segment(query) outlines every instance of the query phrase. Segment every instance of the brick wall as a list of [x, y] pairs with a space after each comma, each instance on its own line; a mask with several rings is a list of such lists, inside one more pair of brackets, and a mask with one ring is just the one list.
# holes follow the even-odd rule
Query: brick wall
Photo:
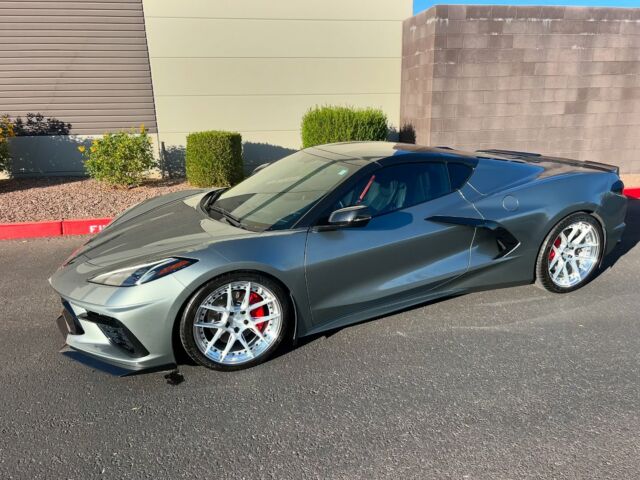
[[446, 145], [464, 149], [498, 148], [522, 150], [618, 164], [623, 172], [640, 172], [640, 9], [485, 6], [436, 6], [404, 22], [401, 103], [401, 120], [405, 139], [414, 135], [417, 144]]

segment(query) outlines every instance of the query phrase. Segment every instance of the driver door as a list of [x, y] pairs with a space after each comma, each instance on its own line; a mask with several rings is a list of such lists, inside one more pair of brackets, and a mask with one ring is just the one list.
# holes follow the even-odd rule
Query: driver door
[[430, 291], [465, 272], [468, 268], [473, 228], [424, 220], [435, 215], [456, 215], [473, 218], [478, 215], [458, 191], [452, 191], [446, 163], [418, 162], [382, 168], [360, 180], [354, 189], [343, 196], [332, 209], [344, 207], [346, 203], [368, 205], [373, 217], [366, 226], [338, 228], [334, 230], [310, 229], [307, 240], [305, 268], [314, 326], [328, 325], [339, 326], [419, 302], [428, 297]]

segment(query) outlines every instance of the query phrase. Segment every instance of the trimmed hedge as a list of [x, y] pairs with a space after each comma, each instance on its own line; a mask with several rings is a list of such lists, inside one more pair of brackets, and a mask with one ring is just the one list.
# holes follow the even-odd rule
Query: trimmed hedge
[[221, 186], [231, 186], [243, 180], [242, 141], [240, 133], [223, 131], [205, 131], [188, 134], [187, 138], [185, 166], [187, 179], [190, 184], [198, 187]]
[[303, 147], [304, 148], [322, 144], [350, 141], [381, 141], [386, 140], [388, 131], [387, 118], [381, 109], [367, 108], [361, 109], [336, 106], [324, 106], [310, 109], [303, 117], [301, 126]]

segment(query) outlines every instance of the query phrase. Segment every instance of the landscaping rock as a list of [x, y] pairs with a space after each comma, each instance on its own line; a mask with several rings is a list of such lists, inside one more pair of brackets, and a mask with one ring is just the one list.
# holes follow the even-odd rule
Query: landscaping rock
[[94, 180], [74, 177], [53, 177], [51, 178], [14, 178], [0, 181], [0, 223], [5, 223], [68, 219], [113, 217], [134, 204], [153, 197], [180, 190], [193, 188], [185, 180], [148, 180], [141, 186], [129, 189], [117, 189], [102, 184]]

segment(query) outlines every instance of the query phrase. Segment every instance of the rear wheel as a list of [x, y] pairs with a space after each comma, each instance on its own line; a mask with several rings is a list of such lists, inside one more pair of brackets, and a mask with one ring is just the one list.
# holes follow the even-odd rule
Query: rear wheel
[[536, 285], [556, 293], [566, 293], [577, 289], [583, 286], [591, 280], [595, 274], [603, 254], [603, 239], [602, 230], [598, 221], [589, 214], [577, 213], [566, 218], [553, 228], [543, 243], [537, 259], [536, 268]]
[[192, 297], [182, 317], [180, 327], [180, 338], [186, 352], [196, 362], [209, 368], [221, 370], [233, 370], [251, 367], [270, 358], [288, 334], [292, 319], [291, 307], [286, 293], [281, 286], [269, 278], [258, 274], [230, 274], [218, 278], [204, 286]]

